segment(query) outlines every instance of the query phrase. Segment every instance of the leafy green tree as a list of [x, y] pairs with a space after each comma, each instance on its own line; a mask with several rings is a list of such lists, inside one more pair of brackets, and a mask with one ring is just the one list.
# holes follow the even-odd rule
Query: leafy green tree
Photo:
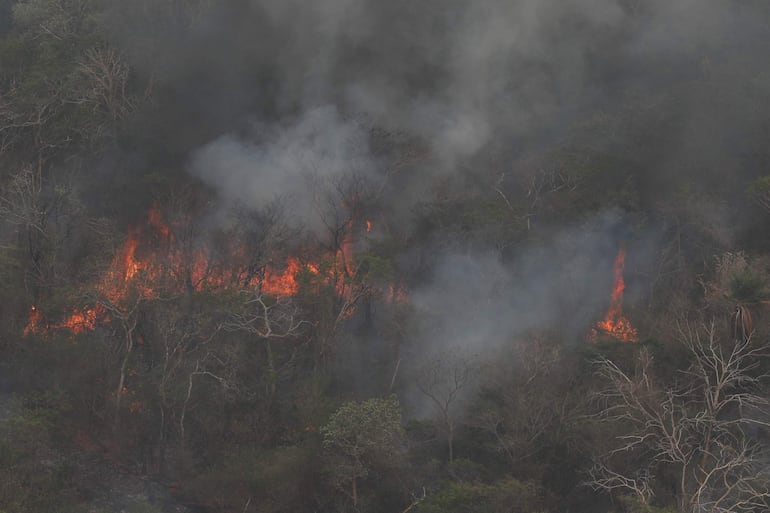
[[323, 445], [328, 454], [328, 468], [334, 485], [349, 496], [355, 509], [359, 504], [358, 481], [375, 469], [391, 467], [398, 462], [403, 432], [401, 422], [400, 404], [394, 395], [384, 399], [375, 398], [360, 402], [349, 402], [342, 405], [331, 417], [328, 423], [320, 429], [323, 439]]

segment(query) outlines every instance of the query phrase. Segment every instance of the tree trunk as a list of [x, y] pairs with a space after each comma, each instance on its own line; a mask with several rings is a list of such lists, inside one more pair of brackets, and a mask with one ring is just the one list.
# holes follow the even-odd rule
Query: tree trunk
[[113, 429], [117, 429], [119, 420], [122, 394], [123, 396], [123, 390], [125, 383], [127, 363], [133, 348], [133, 337], [132, 330], [125, 328], [126, 342], [126, 352], [122, 361], [120, 372], [119, 381], [116, 392], [115, 413]]

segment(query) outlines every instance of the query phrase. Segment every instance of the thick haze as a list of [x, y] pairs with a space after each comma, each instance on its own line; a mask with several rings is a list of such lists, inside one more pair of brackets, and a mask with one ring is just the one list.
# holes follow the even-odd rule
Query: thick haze
[[[227, 204], [235, 201], [258, 208], [276, 197], [286, 198], [299, 222], [314, 230], [319, 226], [313, 200], [318, 181], [356, 174], [383, 186], [383, 204], [403, 220], [417, 201], [430, 201], [436, 182], [456, 176], [458, 184], [487, 182], [502, 173], [525, 176], [535, 170], [515, 166], [519, 158], [545, 145], [576, 141], [611, 151], [616, 138], [650, 131], [639, 154], [619, 154], [625, 172], [632, 171], [638, 188], [654, 200], [684, 173], [699, 180], [717, 180], [734, 171], [741, 140], [755, 131], [757, 119], [734, 112], [745, 104], [728, 96], [723, 105], [698, 103], [701, 88], [716, 88], [732, 74], [761, 77], [769, 69], [766, 43], [770, 29], [757, 15], [764, 7], [758, 2], [710, 1], [565, 0], [397, 1], [330, 0], [315, 2], [254, 0], [223, 7], [212, 5], [191, 27], [184, 44], [169, 44], [170, 77], [202, 77], [202, 82], [179, 84], [179, 91], [209, 124], [211, 136], [190, 148], [189, 171], [217, 189]], [[438, 251], [431, 285], [415, 292], [414, 303], [449, 314], [448, 319], [480, 318], [462, 326], [447, 325], [446, 344], [455, 345], [475, 340], [501, 340], [562, 318], [559, 329], [574, 333], [593, 317], [606, 299], [610, 265], [619, 240], [610, 230], [592, 236], [579, 225], [550, 237], [543, 255], [517, 257], [503, 264], [490, 248], [481, 248], [469, 257]], [[427, 151], [401, 175], [393, 174], [394, 162], [372, 145], [374, 131], [387, 139], [403, 137], [423, 145]], [[671, 105], [668, 119], [647, 118], [649, 109], [638, 98], [653, 98], [673, 87], [693, 87], [685, 102]], [[721, 204], [703, 213], [702, 206], [682, 206], [690, 215], [710, 217], [716, 239], [730, 245], [734, 218]], [[577, 129], [598, 119], [605, 121], [598, 133]], [[628, 124], [614, 126], [616, 113], [632, 110]], [[475, 285], [457, 277], [481, 272]], [[566, 239], [574, 240], [571, 251], [564, 251]], [[596, 266], [598, 256], [607, 264]]]
[[[409, 1], [327, 0], [310, 4], [297, 0], [251, 0], [223, 4], [202, 2], [185, 27], [133, 26], [129, 11], [115, 23], [115, 36], [144, 73], [154, 73], [180, 105], [168, 112], [168, 147], [186, 157], [188, 171], [217, 190], [225, 206], [237, 203], [257, 208], [282, 197], [297, 222], [321, 235], [317, 200], [321, 184], [357, 174], [379, 191], [378, 200], [401, 237], [409, 237], [414, 206], [452, 190], [468, 195], [524, 194], [520, 190], [541, 167], [528, 158], [546, 149], [574, 146], [604, 152], [613, 159], [600, 183], [630, 179], [649, 210], [684, 184], [710, 183], [735, 174], [750, 178], [762, 170], [742, 163], [761, 132], [752, 89], [737, 91], [732, 83], [759, 81], [770, 75], [768, 7], [761, 2], [674, 0], [549, 0]], [[612, 260], [622, 237], [603, 219], [625, 217], [614, 210], [611, 198], [596, 210], [596, 220], [546, 231], [540, 255], [507, 250], [503, 261], [495, 247], [458, 247], [424, 241], [418, 257], [406, 255], [400, 261], [420, 268], [421, 278], [413, 297], [416, 306], [445, 314], [447, 335], [438, 337], [450, 346], [500, 341], [558, 321], [560, 331], [578, 336], [606, 305]], [[702, 198], [697, 202], [674, 203], [678, 215], [708, 220], [712, 239], [728, 248], [735, 241], [736, 209]], [[640, 244], [629, 252], [636, 268], [648, 266], [655, 251]], [[148, 55], [138, 35], [164, 42], [163, 53]], [[726, 194], [744, 195], [744, 177], [722, 187]], [[421, 148], [414, 156], [403, 158], [404, 147]], [[456, 277], [478, 273], [473, 285]], [[472, 314], [475, 322], [455, 326]], [[629, 237], [650, 242], [645, 233]]]
[[[184, 44], [173, 38], [167, 55], [153, 57], [153, 61], [169, 61], [163, 69], [197, 117], [216, 134], [194, 152], [190, 166], [194, 174], [219, 188], [225, 197], [259, 204], [271, 195], [298, 196], [298, 176], [311, 172], [326, 176], [358, 170], [387, 172], [369, 153], [364, 140], [372, 127], [406, 135], [427, 144], [431, 156], [409, 180], [409, 187], [423, 191], [434, 177], [473, 167], [477, 173], [489, 173], [489, 159], [507, 167], [513, 157], [537, 147], [537, 141], [565, 141], [577, 125], [627, 103], [644, 115], [644, 106], [634, 106], [636, 94], [675, 84], [708, 81], [720, 74], [750, 73], [753, 66], [767, 62], [767, 51], [761, 47], [770, 29], [758, 20], [753, 2], [676, 0], [647, 2], [606, 0], [562, 1], [553, 0], [450, 2], [388, 2], [333, 0], [312, 3], [287, 0], [239, 2], [226, 8], [211, 5], [184, 35]], [[753, 121], [719, 109], [724, 106], [699, 104], [694, 91], [691, 105], [673, 105], [667, 140], [660, 145], [654, 167], [640, 171], [655, 183], [669, 175], [683, 152], [706, 151], [717, 156], [733, 123], [738, 134], [751, 132]], [[605, 145], [612, 139], [604, 134], [598, 143]], [[661, 121], [640, 119], [651, 125]]]
[[[535, 511], [598, 511], [688, 504], [684, 486], [645, 450], [605, 452], [613, 440], [653, 440], [627, 422], [601, 425], [594, 413], [613, 405], [601, 379], [619, 375], [589, 367], [597, 352], [632, 370], [639, 349], [655, 356], [654, 383], [640, 393], [654, 396], [673, 383], [701, 391], [681, 345], [680, 321], [714, 320], [719, 336], [735, 327], [735, 302], [752, 311], [757, 341], [768, 336], [770, 249], [770, 0], [0, 0], [0, 68], [0, 190], [0, 279], [7, 299], [0, 311], [0, 433], [12, 435], [0, 447], [0, 511], [25, 510], [14, 494], [43, 511], [83, 503], [104, 511], [428, 511], [517, 504]], [[620, 248], [625, 248], [623, 312], [641, 343], [590, 343], [590, 332], [618, 302], [613, 266]], [[583, 484], [594, 463], [614, 465], [616, 458], [638, 481], [639, 502], [618, 487], [604, 499]], [[347, 403], [396, 394], [402, 419], [389, 407]], [[693, 476], [707, 469], [709, 434], [693, 462]], [[457, 426], [457, 453], [443, 449]], [[743, 438], [731, 436], [726, 446], [740, 453]], [[383, 430], [357, 429], [381, 418]], [[694, 393], [683, 408], [698, 414]], [[36, 500], [59, 493], [49, 508]], [[750, 347], [726, 336], [723, 346]], [[607, 402], [588, 400], [601, 389]]]

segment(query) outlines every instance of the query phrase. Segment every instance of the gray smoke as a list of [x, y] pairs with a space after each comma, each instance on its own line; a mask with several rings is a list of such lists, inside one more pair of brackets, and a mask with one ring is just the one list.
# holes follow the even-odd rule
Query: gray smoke
[[[377, 169], [365, 140], [372, 128], [404, 134], [427, 145], [431, 158], [407, 181], [409, 190], [429, 191], [432, 180], [471, 168], [484, 174], [492, 157], [503, 165], [539, 139], [562, 141], [572, 136], [577, 124], [620, 107], [640, 111], [628, 120], [652, 126], [666, 120], [644, 119], [645, 105], [636, 104], [639, 91], [654, 99], [656, 87], [673, 80], [697, 85], [739, 67], [745, 71], [763, 59], [755, 44], [769, 34], [754, 14], [759, 7], [718, 0], [699, 2], [688, 0], [640, 2], [632, 0], [482, 0], [475, 2], [378, 2], [367, 0], [327, 0], [310, 4], [296, 0], [254, 0], [231, 10], [211, 3], [187, 36], [194, 50], [197, 44], [205, 49], [169, 65], [180, 77], [204, 69], [214, 82], [205, 105], [225, 131], [193, 155], [191, 170], [232, 198], [258, 204], [272, 195], [302, 197], [303, 176], [312, 171], [322, 175]], [[703, 120], [704, 106], [694, 103], [672, 106], [677, 125], [667, 125], [667, 138], [644, 153], [656, 162], [642, 162], [653, 189], [683, 166], [683, 155], [699, 151], [704, 155], [703, 176], [709, 174], [709, 162], [717, 162], [727, 141], [715, 139], [716, 128], [726, 122], [749, 132], [754, 121], [724, 118], [730, 113], [712, 109]], [[232, 124], [259, 120], [259, 134], [231, 135], [218, 117], [229, 114]], [[632, 133], [634, 126], [621, 126], [592, 140], [588, 130], [578, 130], [589, 144], [607, 146], [615, 135]], [[251, 20], [259, 23], [251, 37], [235, 36]], [[258, 88], [248, 77], [252, 71], [265, 76]], [[242, 98], [260, 98], [256, 105]], [[348, 120], [367, 120], [356, 125]]]
[[[405, 403], [411, 414], [421, 417], [434, 414], [435, 405], [413, 385], [435, 366], [441, 366], [440, 374], [450, 381], [435, 386], [445, 394], [450, 387], [452, 373], [468, 365], [472, 377], [456, 395], [454, 408], [456, 415], [465, 409], [465, 402], [483, 382], [483, 368], [500, 358], [518, 351], [527, 352], [535, 340], [544, 334], [559, 341], [563, 347], [585, 346], [592, 325], [601, 319], [609, 304], [613, 283], [613, 263], [622, 242], [618, 235], [625, 230], [626, 219], [620, 211], [607, 211], [580, 225], [560, 232], [538, 247], [522, 251], [511, 261], [503, 261], [497, 252], [483, 250], [459, 253], [451, 252], [438, 255], [429, 279], [410, 293], [410, 303], [414, 309], [415, 324], [410, 331], [413, 335], [401, 350], [401, 369], [405, 391]], [[641, 246], [632, 245], [628, 250], [640, 256], [626, 272], [646, 266], [649, 256], [643, 247], [650, 241], [641, 238]], [[626, 293], [628, 310], [633, 311], [634, 286], [628, 286]], [[523, 370], [514, 364], [506, 371], [515, 375]]]
[[492, 353], [515, 339], [537, 331], [556, 333], [567, 339], [581, 339], [598, 313], [607, 307], [612, 286], [612, 265], [621, 243], [616, 233], [623, 223], [621, 212], [611, 211], [579, 226], [561, 232], [539, 247], [522, 252], [510, 262], [503, 262], [497, 252], [487, 251], [442, 254], [438, 256], [429, 281], [410, 293], [410, 300], [419, 313], [421, 341], [415, 345], [422, 351], [434, 346], [428, 353], [451, 351], [468, 356], [481, 353]]
[[322, 189], [327, 182], [353, 175], [368, 176], [372, 174], [374, 163], [369, 153], [366, 134], [356, 123], [343, 120], [335, 108], [328, 106], [309, 110], [298, 120], [277, 126], [257, 129], [254, 140], [243, 139], [230, 134], [222, 136], [194, 153], [190, 171], [217, 189], [229, 205], [235, 202], [255, 209], [265, 206], [278, 197], [284, 200], [295, 217], [311, 228], [317, 228]]
[[[287, 198], [299, 221], [315, 230], [319, 225], [316, 204], [318, 181], [358, 174], [382, 185], [383, 203], [401, 221], [416, 203], [433, 201], [443, 179], [468, 193], [496, 195], [489, 176], [519, 176], [512, 183], [526, 184], [526, 176], [539, 171], [526, 165], [528, 155], [543, 147], [574, 145], [610, 155], [648, 206], [689, 186], [723, 179], [742, 157], [736, 153], [763, 120], [739, 94], [720, 104], [702, 103], [733, 76], [764, 76], [770, 69], [761, 42], [768, 42], [770, 30], [762, 21], [769, 10], [757, 2], [674, 0], [538, 0], [420, 1], [329, 0], [309, 4], [296, 0], [251, 0], [232, 12], [211, 3], [209, 19], [192, 29], [194, 44], [210, 45], [203, 57], [177, 64], [177, 69], [212, 66], [228, 102], [214, 94], [213, 108], [248, 95], [245, 65], [269, 76], [268, 86], [250, 92], [260, 98], [257, 108], [244, 108], [220, 134], [191, 154], [190, 171], [219, 190], [224, 199], [258, 207], [277, 197]], [[579, 333], [600, 308], [610, 271], [618, 240], [608, 232], [572, 226], [537, 250], [501, 261], [498, 252], [438, 252], [432, 286], [415, 291], [414, 303], [427, 312], [448, 312], [436, 337], [452, 348], [498, 343], [541, 326], [558, 326], [562, 332]], [[673, 204], [682, 211], [662, 213], [715, 227], [709, 235], [720, 244], [731, 245], [735, 215], [722, 203], [716, 208], [706, 199]], [[421, 159], [400, 171], [372, 143], [373, 132], [417, 142], [427, 149]], [[241, 20], [259, 20], [259, 30], [246, 39], [230, 38], [227, 22]], [[694, 93], [670, 96], [687, 100], [663, 105], [672, 84]], [[635, 248], [641, 255], [655, 253], [648, 248]], [[602, 165], [586, 158], [586, 167]], [[476, 276], [474, 284], [459, 276]], [[253, 128], [242, 130], [244, 119]]]

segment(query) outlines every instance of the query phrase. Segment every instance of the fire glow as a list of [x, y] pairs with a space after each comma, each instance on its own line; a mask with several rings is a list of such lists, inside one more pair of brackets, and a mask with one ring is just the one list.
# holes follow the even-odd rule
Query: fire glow
[[[193, 291], [227, 289], [235, 287], [250, 287], [272, 296], [294, 296], [300, 291], [299, 275], [306, 273], [318, 283], [333, 287], [340, 296], [347, 297], [349, 293], [344, 277], [354, 274], [352, 233], [353, 223], [348, 223], [341, 247], [335, 254], [327, 256], [329, 263], [323, 266], [316, 262], [305, 262], [294, 256], [288, 257], [282, 265], [267, 265], [259, 272], [250, 274], [238, 265], [215, 265], [203, 248], [184, 254], [176, 243], [172, 230], [164, 221], [162, 214], [156, 206], [148, 212], [146, 227], [129, 229], [127, 237], [113, 258], [108, 268], [94, 288], [101, 299], [92, 306], [71, 309], [66, 319], [59, 323], [48, 323], [38, 308], [32, 305], [24, 334], [43, 333], [52, 330], [66, 330], [73, 334], [94, 330], [99, 324], [109, 320], [109, 311], [104, 305], [123, 305], [131, 298], [157, 299], [164, 293], [178, 293], [185, 286]], [[385, 299], [391, 301], [406, 301], [404, 288], [391, 286], [388, 292], [383, 292]], [[351, 316], [355, 308], [351, 306], [345, 317]], [[371, 223], [367, 221], [366, 230], [371, 229]], [[243, 249], [234, 251], [242, 256]]]
[[625, 250], [621, 245], [613, 267], [614, 281], [610, 305], [608, 310], [603, 320], [597, 323], [595, 327], [591, 329], [590, 339], [595, 342], [599, 339], [605, 336], [621, 341], [628, 342], [638, 342], [638, 332], [631, 324], [629, 320], [624, 316], [622, 307], [623, 297], [625, 286], [623, 275], [624, 264], [625, 260]]

